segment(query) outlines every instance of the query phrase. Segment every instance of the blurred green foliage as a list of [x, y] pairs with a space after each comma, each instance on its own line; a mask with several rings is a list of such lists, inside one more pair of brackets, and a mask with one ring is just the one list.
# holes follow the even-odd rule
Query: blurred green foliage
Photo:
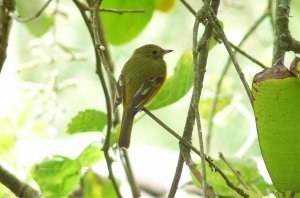
[[[244, 190], [244, 192], [251, 192], [251, 197], [255, 196], [256, 197], [261, 197], [275, 191], [274, 187], [266, 182], [259, 172], [255, 161], [251, 159], [236, 158], [228, 160], [230, 164], [238, 173], [242, 179], [243, 179], [247, 186], [248, 190], [240, 183], [236, 176], [225, 163], [224, 161], [220, 160], [214, 160], [214, 162], [222, 171], [231, 182], [236, 186]], [[214, 189], [218, 196], [227, 197], [238, 196], [237, 194], [233, 189], [229, 188], [223, 178], [215, 171], [210, 167], [206, 164], [207, 176], [207, 181]], [[202, 188], [202, 186], [197, 180], [191, 173], [193, 181], [196, 185]], [[203, 169], [200, 162], [197, 166], [200, 172]]]
[[75, 117], [73, 117], [71, 121], [68, 125], [67, 133], [71, 134], [81, 132], [102, 131], [105, 126], [107, 122], [107, 118], [105, 113], [102, 112], [97, 110], [88, 109], [78, 113]]

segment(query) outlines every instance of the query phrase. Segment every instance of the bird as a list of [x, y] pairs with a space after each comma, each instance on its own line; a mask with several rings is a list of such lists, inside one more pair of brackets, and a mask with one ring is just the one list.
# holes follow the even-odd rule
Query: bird
[[120, 134], [118, 142], [119, 147], [129, 149], [132, 128], [134, 117], [141, 109], [151, 101], [161, 88], [166, 79], [167, 72], [167, 68], [166, 63], [163, 58], [165, 54], [172, 52], [174, 50], [166, 50], [157, 45], [153, 44], [147, 44], [140, 47], [135, 50], [132, 55], [129, 59], [125, 64], [122, 70], [118, 80], [116, 84], [116, 88], [115, 92], [113, 112], [115, 112], [119, 104], [123, 103], [123, 111], [121, 125]]

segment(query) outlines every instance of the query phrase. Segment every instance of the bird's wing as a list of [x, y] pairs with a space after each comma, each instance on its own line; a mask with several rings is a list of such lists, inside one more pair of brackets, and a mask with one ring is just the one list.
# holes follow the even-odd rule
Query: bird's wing
[[121, 104], [122, 100], [123, 100], [124, 90], [125, 82], [124, 75], [122, 74], [120, 74], [116, 87], [115, 95], [114, 100], [113, 112], [114, 114], [119, 104]]
[[143, 82], [143, 83], [133, 97], [131, 105], [131, 110], [134, 116], [134, 114], [135, 114], [144, 107], [145, 103], [146, 104], [152, 99], [163, 83], [165, 78], [164, 75], [160, 75], [162, 76], [154, 77], [150, 78]]

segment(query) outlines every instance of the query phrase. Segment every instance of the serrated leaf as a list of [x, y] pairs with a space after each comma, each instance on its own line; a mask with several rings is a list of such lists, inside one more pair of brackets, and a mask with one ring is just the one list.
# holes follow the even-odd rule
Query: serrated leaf
[[104, 155], [102, 150], [101, 152], [101, 144], [99, 143], [92, 143], [82, 151], [80, 155], [77, 157], [77, 161], [81, 164], [82, 167], [90, 166], [102, 159], [103, 159]]
[[[53, 24], [54, 20], [53, 16], [46, 15], [44, 11], [40, 16], [31, 21], [24, 23], [30, 32], [37, 37], [39, 37], [46, 33]], [[33, 16], [36, 13], [42, 8], [46, 1], [47, 0], [25, 0], [27, 1], [21, 0], [16, 0], [16, 7], [18, 12], [21, 17], [26, 18]]]
[[177, 0], [154, 0], [155, 5], [155, 9], [163, 12], [167, 12], [171, 10], [175, 7], [176, 1]]
[[117, 197], [117, 195], [115, 192], [110, 180], [106, 178], [102, 177], [101, 177], [92, 171], [90, 170], [88, 170], [83, 177], [81, 184], [82, 186], [84, 197], [85, 198], [106, 198], [104, 197], [110, 198]]
[[161, 90], [157, 96], [154, 99], [147, 107], [147, 108], [152, 109], [151, 110], [160, 108], [171, 104], [177, 101], [181, 98], [188, 93], [193, 84], [193, 67], [192, 54], [192, 50], [186, 50], [182, 55], [177, 63], [175, 68], [174, 70], [174, 74], [167, 79]]
[[125, 13], [121, 15], [115, 13], [101, 12], [101, 16], [103, 23], [105, 34], [108, 40], [112, 44], [122, 44], [127, 42], [133, 39], [139, 35], [146, 26], [152, 17], [153, 12], [154, 8], [154, 2], [147, 0], [114, 0], [112, 1], [103, 1], [102, 6], [103, 8], [107, 8], [123, 10], [139, 10], [143, 9], [146, 11], [142, 13]]
[[81, 132], [102, 131], [105, 126], [107, 123], [107, 118], [106, 114], [100, 111], [91, 109], [87, 109], [87, 110], [79, 112], [75, 117], [73, 117], [71, 121], [68, 125], [67, 133], [72, 134], [80, 132]]
[[[256, 163], [251, 159], [244, 159], [241, 158], [237, 159], [227, 159], [230, 163], [233, 168], [239, 172], [242, 178], [250, 189], [248, 193], [250, 193], [252, 197], [262, 197], [259, 195], [266, 195], [270, 193], [274, 188], [273, 186], [265, 182], [264, 178], [260, 175]], [[236, 192], [227, 186], [226, 182], [224, 180], [218, 173], [214, 171], [207, 165], [207, 179], [209, 184], [212, 185], [216, 193], [220, 196], [237, 196]], [[225, 163], [221, 160], [214, 160], [214, 162], [223, 172], [230, 181], [236, 186], [243, 189], [245, 191], [245, 187], [242, 186], [234, 174]], [[192, 180], [198, 187], [202, 188], [201, 184], [199, 184], [197, 180], [192, 176]], [[197, 166], [200, 172], [202, 169], [201, 164], [200, 162]]]
[[43, 161], [38, 163], [32, 168], [31, 173], [34, 179], [37, 183], [42, 191], [44, 197], [48, 198], [52, 198], [65, 197], [74, 191], [79, 182], [80, 178], [80, 174], [81, 168], [80, 164], [75, 160], [70, 159], [66, 157], [60, 156], [52, 156], [54, 157], [44, 159]]

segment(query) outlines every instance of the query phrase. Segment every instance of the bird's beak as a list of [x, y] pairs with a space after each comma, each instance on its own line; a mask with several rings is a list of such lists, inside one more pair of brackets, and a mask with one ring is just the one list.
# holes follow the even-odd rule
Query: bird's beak
[[163, 52], [163, 56], [164, 55], [173, 51], [174, 50], [164, 50]]

